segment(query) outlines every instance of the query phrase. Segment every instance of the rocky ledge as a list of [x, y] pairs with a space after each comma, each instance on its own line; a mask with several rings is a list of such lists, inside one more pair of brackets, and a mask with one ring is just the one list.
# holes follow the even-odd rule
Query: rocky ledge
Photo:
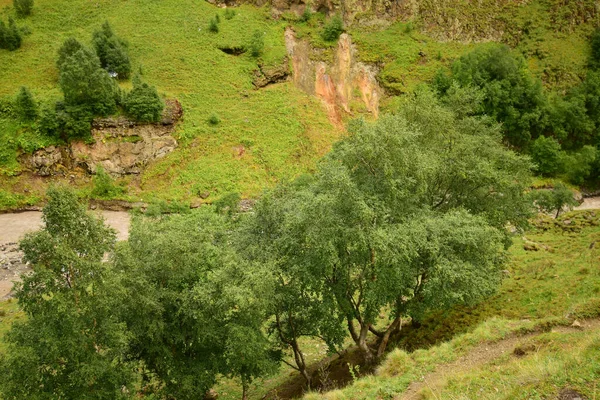
[[140, 174], [147, 164], [166, 155], [176, 149], [178, 143], [172, 135], [176, 122], [182, 117], [182, 109], [180, 103], [176, 100], [167, 100], [162, 119], [159, 123], [151, 124], [142, 124], [123, 117], [97, 119], [93, 121], [91, 135], [94, 142], [90, 144], [80, 141], [75, 141], [66, 146], [51, 146], [20, 157], [20, 161], [27, 169], [40, 176], [66, 175], [72, 171], [81, 170], [91, 174], [95, 173], [98, 167], [103, 167], [106, 172], [115, 177], [131, 174]]

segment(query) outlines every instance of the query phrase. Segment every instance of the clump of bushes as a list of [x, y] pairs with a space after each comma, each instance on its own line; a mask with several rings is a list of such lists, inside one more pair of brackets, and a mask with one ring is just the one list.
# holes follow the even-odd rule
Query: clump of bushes
[[224, 18], [228, 20], [230, 20], [235, 17], [236, 13], [235, 10], [228, 8], [227, 8], [224, 13]]
[[343, 25], [343, 21], [339, 15], [335, 15], [326, 23], [321, 34], [324, 41], [331, 42], [336, 41], [344, 30]]
[[16, 50], [21, 47], [22, 41], [22, 37], [20, 32], [13, 18], [9, 17], [8, 21], [8, 25], [1, 21], [0, 22], [0, 49], [5, 49], [11, 51]]
[[128, 54], [127, 45], [125, 41], [115, 35], [108, 21], [106, 21], [98, 31], [94, 32], [92, 41], [97, 55], [100, 61], [102, 67], [110, 73], [115, 74], [118, 79], [128, 79], [131, 73], [131, 63]]
[[156, 122], [160, 121], [164, 107], [164, 103], [160, 97], [155, 87], [141, 81], [140, 77], [136, 75], [133, 81], [133, 89], [125, 96], [124, 103], [124, 109], [129, 116], [140, 122]]
[[34, 1], [35, 0], [13, 0], [13, 4], [16, 12], [19, 17], [25, 17], [31, 15], [33, 9]]

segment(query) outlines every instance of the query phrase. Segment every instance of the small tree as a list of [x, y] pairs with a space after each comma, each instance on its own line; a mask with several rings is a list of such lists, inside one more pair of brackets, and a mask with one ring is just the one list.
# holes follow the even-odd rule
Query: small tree
[[556, 212], [555, 217], [557, 219], [564, 208], [571, 209], [578, 204], [574, 197], [573, 192], [563, 183], [556, 184], [552, 190], [540, 190], [534, 193], [533, 197], [541, 211], [548, 213]]
[[118, 79], [128, 79], [131, 73], [131, 63], [128, 54], [126, 42], [115, 35], [107, 20], [102, 26], [100, 30], [95, 31], [93, 35], [92, 41], [102, 67], [109, 72], [117, 74]]
[[210, 20], [208, 28], [209, 31], [214, 33], [218, 33], [219, 31], [219, 21], [215, 18], [214, 18]]
[[61, 71], [67, 59], [73, 56], [80, 50], [85, 50], [85, 46], [83, 44], [73, 37], [68, 37], [63, 43], [58, 52], [57, 65], [58, 70]]
[[264, 47], [264, 38], [262, 33], [258, 30], [257, 30], [252, 34], [248, 47], [250, 54], [254, 57], [258, 57], [262, 54]]
[[156, 122], [160, 121], [164, 107], [164, 103], [160, 97], [155, 87], [141, 81], [138, 75], [133, 80], [133, 89], [125, 96], [124, 107], [128, 115], [129, 115], [139, 122]]
[[8, 26], [2, 21], [0, 21], [0, 49], [6, 49], [10, 51], [14, 51], [21, 47], [22, 40], [20, 32], [13, 18], [9, 16]]
[[22, 121], [34, 121], [37, 117], [38, 111], [38, 107], [31, 93], [27, 88], [23, 86], [20, 90], [16, 98], [15, 103], [15, 108], [17, 113], [19, 117]]
[[545, 176], [554, 176], [561, 171], [562, 163], [562, 152], [560, 143], [551, 137], [540, 136], [539, 138], [535, 140], [531, 146], [531, 155], [534, 162], [536, 163], [538, 172]]
[[44, 105], [41, 109], [40, 115], [38, 121], [38, 131], [43, 134], [47, 136], [53, 137], [57, 137], [60, 132], [60, 128], [61, 126], [55, 105]]
[[[59, 53], [59, 83], [64, 95], [66, 106], [83, 108], [93, 115], [108, 115], [116, 111], [115, 92], [115, 84], [106, 71], [101, 68], [99, 58], [90, 50], [83, 47], [75, 51], [78, 46], [72, 42], [63, 47]], [[63, 54], [65, 55], [61, 61]]]
[[325, 25], [321, 34], [322, 37], [325, 41], [330, 42], [336, 41], [340, 36], [344, 29], [343, 25], [343, 21], [339, 15], [334, 15]]
[[25, 17], [31, 15], [33, 9], [34, 1], [35, 0], [13, 0], [13, 4], [17, 14], [20, 17]]

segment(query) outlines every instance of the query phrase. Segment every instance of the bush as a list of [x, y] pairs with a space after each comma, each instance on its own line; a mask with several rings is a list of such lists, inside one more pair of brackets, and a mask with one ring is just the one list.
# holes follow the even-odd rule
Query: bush
[[[525, 61], [522, 57], [514, 53], [507, 46], [495, 46], [484, 48], [479, 48], [462, 57], [452, 65], [452, 79], [464, 87], [469, 86], [474, 86], [482, 90], [484, 94], [484, 98], [482, 114], [489, 115], [503, 124], [503, 134], [512, 145], [522, 147], [526, 146], [532, 137], [537, 137], [544, 127], [543, 118], [546, 111], [546, 98], [540, 81], [533, 78], [527, 69]], [[438, 75], [437, 91], [450, 86]]]
[[38, 121], [38, 131], [44, 135], [52, 137], [56, 137], [59, 136], [60, 130], [61, 125], [57, 114], [55, 106], [47, 106], [42, 107]]
[[96, 173], [93, 179], [93, 188], [91, 192], [92, 197], [99, 198], [112, 198], [116, 196], [124, 193], [124, 189], [114, 184], [114, 182], [110, 175], [107, 174], [102, 166], [98, 166], [96, 169]]
[[0, 49], [5, 49], [11, 51], [16, 50], [21, 47], [22, 41], [21, 35], [18, 28], [15, 23], [14, 19], [9, 17], [8, 26], [2, 21], [0, 21]]
[[58, 52], [57, 67], [59, 71], [62, 70], [64, 64], [69, 57], [71, 57], [80, 50], [84, 50], [85, 48], [83, 44], [82, 44], [76, 39], [72, 37], [68, 37], [63, 43], [61, 47]]
[[160, 121], [164, 107], [164, 104], [157, 92], [156, 88], [145, 83], [137, 76], [135, 76], [133, 84], [133, 89], [125, 96], [124, 103], [124, 108], [129, 116], [140, 122], [156, 122]]
[[126, 42], [115, 35], [107, 20], [100, 30], [94, 32], [92, 41], [102, 67], [110, 73], [116, 74], [118, 79], [128, 79], [131, 73], [131, 63], [128, 54]]
[[79, 106], [59, 105], [57, 113], [60, 129], [63, 134], [62, 138], [66, 141], [72, 138], [89, 138], [91, 131], [91, 124], [93, 119], [93, 115], [86, 106]]
[[588, 145], [576, 152], [565, 154], [562, 161], [564, 170], [569, 181], [576, 185], [582, 185], [590, 175], [597, 156], [597, 148]]
[[61, 59], [64, 47], [72, 45], [65, 43], [59, 52], [59, 83], [63, 93], [66, 105], [73, 107], [85, 107], [87, 111], [93, 115], [110, 115], [116, 111], [116, 85], [105, 70], [101, 68], [100, 61], [94, 52], [84, 47], [77, 50], [71, 55], [67, 55], [69, 50], [64, 52], [65, 56]]
[[336, 41], [344, 30], [343, 25], [343, 21], [339, 15], [335, 15], [335, 16], [331, 18], [329, 22], [325, 25], [321, 34], [324, 41], [331, 42]]
[[219, 124], [221, 121], [219, 117], [215, 114], [212, 114], [208, 119], [208, 123], [211, 125], [215, 126]]
[[31, 15], [34, 3], [34, 1], [32, 0], [13, 0], [13, 4], [16, 12], [19, 17], [23, 17]]
[[37, 117], [37, 105], [30, 91], [25, 87], [21, 87], [20, 91], [16, 98], [15, 107], [17, 114], [22, 121], [34, 121]]
[[252, 35], [248, 46], [250, 53], [253, 57], [258, 57], [262, 54], [264, 46], [264, 40], [263, 35], [260, 31], [256, 30]]
[[214, 18], [210, 20], [208, 29], [210, 32], [217, 33], [219, 32], [219, 21], [215, 18]]
[[233, 9], [227, 8], [224, 13], [224, 15], [225, 19], [230, 20], [235, 17], [236, 13]]
[[309, 5], [306, 5], [304, 10], [301, 16], [300, 17], [300, 22], [307, 22], [311, 19], [312, 15], [312, 13]]
[[561, 171], [562, 163], [562, 159], [563, 153], [561, 149], [561, 145], [555, 139], [550, 137], [541, 136], [534, 141], [531, 147], [531, 155], [533, 160], [537, 166], [537, 171], [544, 176], [554, 176]]
[[578, 204], [574, 197], [574, 193], [562, 183], [559, 183], [555, 185], [553, 190], [540, 190], [534, 193], [534, 198], [541, 211], [548, 213], [556, 212], [556, 219], [564, 208], [569, 208], [569, 209]]

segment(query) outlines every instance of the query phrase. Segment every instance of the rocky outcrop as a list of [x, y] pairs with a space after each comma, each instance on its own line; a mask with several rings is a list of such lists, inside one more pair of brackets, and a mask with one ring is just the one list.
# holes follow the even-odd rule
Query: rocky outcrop
[[379, 102], [383, 92], [378, 83], [376, 77], [378, 72], [376, 67], [357, 61], [356, 50], [349, 35], [341, 34], [332, 62], [314, 61], [320, 57], [314, 54], [320, 50], [312, 49], [307, 41], [297, 39], [293, 30], [289, 27], [285, 33], [286, 46], [292, 69], [292, 78], [295, 84], [307, 93], [315, 95], [321, 99], [326, 107], [330, 120], [335, 124], [341, 123], [343, 113], [351, 113], [351, 104], [355, 99], [362, 103], [366, 110], [377, 117], [379, 113]]
[[268, 85], [283, 82], [287, 80], [289, 72], [288, 65], [288, 61], [286, 57], [281, 65], [269, 67], [265, 67], [259, 64], [259, 68], [254, 71], [253, 84], [256, 88], [260, 88], [268, 86]]
[[103, 167], [106, 172], [115, 177], [131, 174], [139, 174], [147, 164], [166, 155], [177, 148], [177, 142], [172, 135], [175, 128], [175, 124], [182, 116], [181, 106], [177, 100], [169, 100], [165, 109], [161, 122], [156, 124], [141, 124], [122, 117], [97, 119], [93, 121], [91, 134], [93, 141], [92, 145], [82, 141], [74, 141], [68, 146], [57, 147], [53, 146], [39, 150], [30, 155], [23, 155], [20, 160], [26, 168], [40, 176], [64, 175], [77, 170], [92, 174], [99, 167]]

